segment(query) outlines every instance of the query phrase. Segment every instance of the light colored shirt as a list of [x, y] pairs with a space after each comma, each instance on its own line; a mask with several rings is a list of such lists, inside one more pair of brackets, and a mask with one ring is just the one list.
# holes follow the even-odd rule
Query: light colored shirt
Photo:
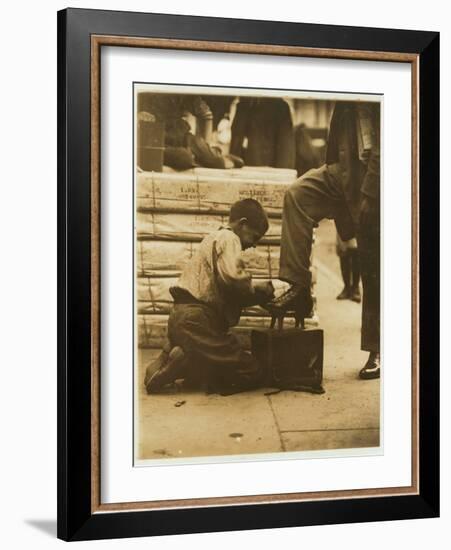
[[251, 275], [246, 271], [242, 253], [242, 247], [239, 237], [229, 228], [220, 228], [219, 230], [208, 235], [204, 238], [196, 252], [184, 268], [181, 275], [177, 286], [186, 290], [196, 299], [209, 304], [222, 311], [231, 325], [238, 322], [241, 307], [238, 303], [248, 301], [255, 293], [253, 288]]

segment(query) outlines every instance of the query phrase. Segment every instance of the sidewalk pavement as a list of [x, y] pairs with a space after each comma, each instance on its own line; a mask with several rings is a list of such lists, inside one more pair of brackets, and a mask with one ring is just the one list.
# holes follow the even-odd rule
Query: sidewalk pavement
[[333, 224], [327, 220], [319, 226], [315, 248], [315, 256], [318, 267], [317, 295], [320, 326], [324, 331], [325, 345], [323, 385], [327, 393], [320, 395], [287, 391], [266, 397], [267, 388], [225, 397], [217, 395], [206, 395], [200, 392], [186, 392], [167, 395], [147, 395], [143, 386], [145, 366], [158, 354], [158, 350], [140, 349], [138, 384], [139, 390], [139, 441], [137, 459], [153, 459], [210, 456], [371, 447], [379, 446], [380, 380], [361, 381], [358, 377], [358, 372], [366, 360], [368, 354], [360, 350], [361, 305], [348, 301], [337, 301], [336, 296], [342, 288], [338, 259], [335, 253], [335, 233]]

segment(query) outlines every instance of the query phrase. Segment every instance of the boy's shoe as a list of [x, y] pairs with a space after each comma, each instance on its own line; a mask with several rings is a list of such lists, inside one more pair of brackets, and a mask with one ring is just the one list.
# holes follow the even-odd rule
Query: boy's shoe
[[350, 299], [351, 297], [351, 293], [349, 288], [345, 286], [339, 295], [337, 295], [336, 299], [339, 300], [343, 300]]
[[352, 290], [350, 294], [350, 299], [353, 301], [357, 303], [360, 303], [361, 301], [361, 296], [360, 289], [357, 287], [353, 289]]
[[380, 378], [380, 354], [375, 352], [370, 352], [369, 357], [364, 367], [360, 370], [359, 375], [360, 379], [368, 380], [371, 379], [375, 379]]
[[182, 348], [176, 345], [169, 353], [166, 363], [158, 370], [151, 375], [145, 382], [146, 390], [148, 394], [156, 393], [162, 389], [166, 385], [175, 381], [180, 375], [182, 373], [185, 360], [185, 354]]
[[294, 310], [298, 315], [301, 318], [309, 317], [313, 307], [313, 302], [309, 288], [305, 288], [298, 285], [293, 285], [280, 296], [267, 303], [264, 307], [271, 313], [277, 316], [282, 314], [290, 310]]
[[144, 384], [146, 387], [148, 382], [154, 373], [165, 366], [168, 360], [170, 351], [171, 351], [171, 347], [169, 341], [166, 341], [160, 354], [147, 366], [144, 380]]

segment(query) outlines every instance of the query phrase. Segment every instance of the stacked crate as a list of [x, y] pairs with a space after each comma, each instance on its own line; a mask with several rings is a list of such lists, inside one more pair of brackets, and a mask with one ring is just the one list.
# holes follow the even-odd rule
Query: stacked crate
[[[246, 198], [255, 198], [264, 206], [270, 218], [269, 230], [256, 249], [250, 249], [243, 253], [247, 267], [255, 280], [273, 280], [277, 293], [283, 292], [287, 285], [277, 280], [280, 254], [281, 220], [284, 193], [297, 176], [294, 170], [263, 167], [245, 167], [241, 169], [225, 170], [198, 168], [182, 172], [138, 172], [137, 177], [136, 200], [136, 274], [137, 278], [136, 291], [138, 322], [138, 344], [142, 347], [160, 347], [166, 335], [167, 318], [173, 304], [169, 291], [170, 287], [175, 285], [183, 267], [188, 263], [199, 243], [205, 235], [227, 224], [230, 207], [235, 201]], [[267, 311], [257, 306], [244, 309], [239, 326], [233, 329], [246, 347], [250, 346], [250, 332], [252, 328], [269, 326], [270, 319]], [[315, 317], [309, 321], [315, 323]]]

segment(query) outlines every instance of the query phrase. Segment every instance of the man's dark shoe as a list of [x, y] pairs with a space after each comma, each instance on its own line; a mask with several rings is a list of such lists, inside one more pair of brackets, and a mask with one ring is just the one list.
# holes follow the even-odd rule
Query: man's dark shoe
[[166, 385], [175, 381], [182, 373], [184, 369], [185, 358], [185, 354], [182, 348], [176, 345], [169, 353], [167, 361], [162, 368], [153, 373], [151, 377], [147, 379], [145, 383], [147, 394], [157, 393]]
[[369, 357], [364, 367], [360, 370], [359, 375], [360, 379], [368, 380], [380, 378], [380, 353], [370, 352]]
[[336, 298], [338, 300], [343, 300], [350, 299], [351, 297], [351, 293], [349, 288], [345, 286], [341, 292]]
[[280, 315], [288, 311], [293, 310], [299, 314], [299, 317], [308, 317], [311, 313], [313, 306], [313, 302], [309, 288], [305, 288], [298, 285], [293, 285], [279, 297], [272, 300], [265, 305], [265, 308], [272, 313], [276, 315]]
[[361, 296], [360, 289], [357, 287], [352, 290], [350, 297], [351, 300], [357, 303], [360, 303], [361, 301]]

